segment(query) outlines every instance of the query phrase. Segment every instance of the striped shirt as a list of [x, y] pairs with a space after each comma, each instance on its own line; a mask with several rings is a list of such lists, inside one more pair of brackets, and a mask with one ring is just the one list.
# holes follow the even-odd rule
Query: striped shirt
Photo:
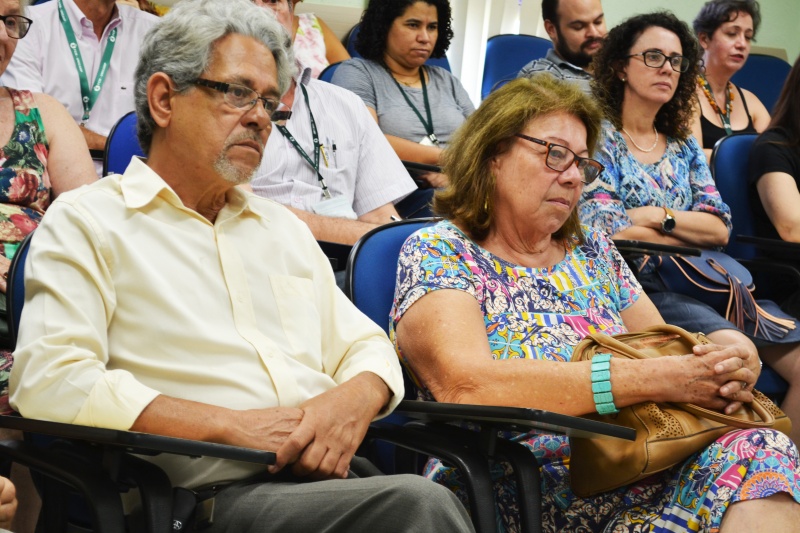
[[559, 79], [565, 80], [577, 83], [585, 94], [592, 96], [591, 85], [592, 75], [581, 68], [574, 65], [566, 61], [557, 55], [554, 49], [550, 48], [544, 59], [538, 59], [531, 62], [524, 66], [517, 75], [518, 78], [529, 77], [538, 72], [547, 72]]
[[[346, 196], [357, 217], [390, 203], [395, 203], [414, 191], [417, 187], [360, 98], [348, 90], [310, 77], [308, 68], [299, 77], [292, 109], [292, 117], [285, 125], [306, 153], [313, 159], [313, 145], [309, 114], [299, 83], [304, 83], [324, 154], [320, 156], [320, 171], [333, 197]], [[261, 164], [251, 184], [255, 193], [291, 207], [312, 212], [312, 207], [323, 200], [322, 190], [315, 171], [279, 131], [273, 127]]]

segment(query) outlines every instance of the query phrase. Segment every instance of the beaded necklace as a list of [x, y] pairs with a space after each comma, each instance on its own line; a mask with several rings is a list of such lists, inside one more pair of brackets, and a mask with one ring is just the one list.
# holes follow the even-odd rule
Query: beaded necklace
[[732, 103], [734, 99], [733, 84], [728, 80], [726, 89], [727, 88], [725, 112], [722, 111], [716, 102], [708, 82], [704, 75], [700, 74], [697, 79], [698, 85], [701, 88], [713, 110], [719, 115], [722, 125], [725, 130], [727, 135], [731, 135], [732, 131], [730, 123], [732, 108]]

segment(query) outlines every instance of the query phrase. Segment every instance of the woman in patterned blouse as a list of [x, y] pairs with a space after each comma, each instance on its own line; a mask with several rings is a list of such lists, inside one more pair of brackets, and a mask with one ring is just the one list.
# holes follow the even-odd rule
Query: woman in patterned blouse
[[[609, 32], [602, 50], [595, 56], [595, 96], [604, 106], [611, 125], [605, 128], [597, 157], [607, 168], [602, 176], [584, 190], [580, 211], [582, 221], [604, 231], [611, 237], [707, 248], [721, 247], [727, 243], [731, 226], [730, 210], [717, 191], [704, 155], [690, 128], [700, 49], [689, 28], [670, 13], [655, 13], [630, 18]], [[750, 342], [744, 334], [757, 343], [760, 357], [791, 384], [781, 407], [794, 422], [791, 438], [800, 439], [800, 326], [788, 331], [782, 338], [772, 335], [768, 338], [750, 322], [744, 332], [699, 299], [668, 291], [651, 264], [645, 264], [638, 279], [666, 322], [694, 331], [702, 331], [719, 344]], [[760, 300], [759, 305], [772, 315], [795, 322], [773, 302]]]
[[[454, 144], [445, 151], [445, 168], [451, 185], [436, 194], [434, 208], [447, 220], [413, 234], [401, 248], [390, 328], [398, 353], [416, 379], [423, 399], [458, 403], [531, 407], [577, 416], [614, 406], [594, 402], [591, 363], [568, 363], [574, 346], [589, 332], [622, 333], [664, 322], [604, 232], [579, 226], [577, 208], [584, 185], [598, 178], [602, 167], [589, 158], [600, 135], [600, 109], [576, 87], [542, 73], [530, 79], [517, 79], [490, 95], [457, 133]], [[649, 530], [728, 531], [754, 529], [768, 519], [772, 530], [785, 531], [800, 519], [800, 473], [797, 450], [787, 436], [772, 430], [734, 431], [674, 467], [636, 483], [588, 498], [579, 498], [569, 489], [569, 437], [542, 433], [506, 435], [529, 449], [542, 468], [545, 531], [645, 531]], [[692, 355], [646, 360], [611, 360], [608, 381], [616, 408], [647, 400], [698, 403], [717, 410], [729, 410], [748, 400], [760, 365], [751, 344], [699, 346]], [[500, 462], [493, 467], [500, 530], [516, 531], [520, 528], [515, 489], [508, 466]], [[425, 475], [465, 496], [458, 472], [431, 459]]]

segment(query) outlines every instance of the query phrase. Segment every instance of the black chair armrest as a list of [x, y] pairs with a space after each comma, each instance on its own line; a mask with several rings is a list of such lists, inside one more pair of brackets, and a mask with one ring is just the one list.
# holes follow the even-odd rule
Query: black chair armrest
[[796, 243], [780, 240], [740, 234], [734, 238], [739, 242], [753, 244], [759, 249], [767, 251], [797, 254], [797, 257], [800, 258], [800, 243]]
[[148, 455], [166, 453], [196, 457], [205, 456], [268, 465], [275, 463], [275, 453], [221, 444], [190, 440], [135, 432], [92, 427], [31, 419], [14, 416], [0, 416], [0, 427], [20, 430], [24, 432], [47, 435], [66, 439], [77, 440], [123, 450], [127, 452]]
[[663, 244], [636, 240], [612, 239], [618, 250], [623, 254], [654, 255], [673, 255], [700, 256], [702, 251], [697, 248]]
[[614, 437], [629, 440], [635, 440], [635, 429], [537, 409], [475, 405], [403, 400], [394, 412], [417, 420], [443, 422], [456, 422], [461, 421], [488, 424], [507, 430], [529, 431], [531, 429], [538, 429], [567, 435], [571, 437], [593, 438], [602, 437]]
[[431, 187], [427, 180], [422, 177], [428, 173], [441, 173], [441, 167], [434, 165], [432, 165], [403, 160], [402, 162], [411, 177], [420, 189], [426, 189]]
[[318, 240], [317, 242], [329, 260], [334, 271], [338, 271], [345, 270], [348, 258], [353, 246], [344, 244]]

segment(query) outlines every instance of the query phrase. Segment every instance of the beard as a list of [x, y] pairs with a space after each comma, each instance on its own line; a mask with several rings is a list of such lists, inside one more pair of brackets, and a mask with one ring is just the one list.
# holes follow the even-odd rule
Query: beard
[[603, 39], [595, 37], [588, 39], [581, 44], [579, 51], [574, 51], [568, 48], [565, 40], [559, 28], [556, 28], [558, 39], [558, 43], [554, 45], [555, 51], [566, 61], [576, 66], [584, 69], [590, 65], [593, 59], [593, 55], [591, 55], [584, 50], [596, 42], [602, 43]]
[[243, 140], [253, 140], [259, 143], [262, 149], [262, 158], [264, 147], [261, 140], [256, 133], [250, 132], [243, 132], [227, 140], [225, 146], [214, 162], [213, 167], [216, 172], [226, 181], [234, 185], [238, 185], [250, 182], [254, 176], [256, 171], [259, 167], [261, 158], [254, 167], [249, 169], [236, 165], [228, 156], [228, 150], [234, 145]]

